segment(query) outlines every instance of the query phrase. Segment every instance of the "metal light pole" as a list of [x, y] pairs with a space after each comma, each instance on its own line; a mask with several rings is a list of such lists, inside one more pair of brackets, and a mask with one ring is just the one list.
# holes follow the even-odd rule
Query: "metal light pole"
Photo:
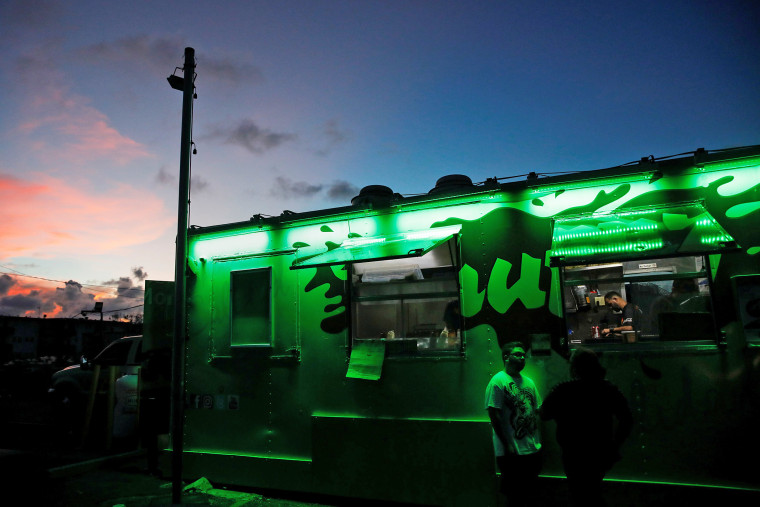
[[183, 98], [178, 213], [178, 224], [176, 242], [175, 270], [174, 331], [172, 353], [172, 504], [180, 505], [182, 492], [184, 390], [185, 322], [185, 310], [187, 242], [190, 161], [191, 147], [192, 113], [194, 93], [195, 64], [194, 49], [187, 46], [184, 55], [184, 79], [173, 75], [167, 78], [172, 88], [183, 90]]

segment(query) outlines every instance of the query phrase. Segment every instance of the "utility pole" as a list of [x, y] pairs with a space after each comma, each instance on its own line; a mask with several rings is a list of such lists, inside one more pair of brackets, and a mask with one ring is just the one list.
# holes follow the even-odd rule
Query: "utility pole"
[[184, 78], [173, 75], [168, 78], [171, 87], [183, 91], [183, 97], [179, 188], [175, 267], [175, 294], [174, 331], [172, 351], [172, 390], [171, 394], [172, 414], [172, 504], [177, 505], [181, 504], [182, 488], [184, 395], [185, 319], [186, 268], [187, 264], [187, 239], [189, 196], [189, 184], [193, 101], [194, 97], [195, 62], [194, 49], [186, 46], [184, 56]]

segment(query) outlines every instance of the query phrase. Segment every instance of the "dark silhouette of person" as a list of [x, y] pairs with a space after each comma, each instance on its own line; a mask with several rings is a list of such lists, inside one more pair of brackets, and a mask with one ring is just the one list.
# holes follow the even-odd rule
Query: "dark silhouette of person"
[[545, 399], [539, 413], [543, 420], [556, 420], [557, 425], [556, 438], [562, 450], [562, 461], [568, 481], [572, 505], [580, 507], [592, 507], [605, 505], [601, 492], [601, 487], [604, 476], [620, 458], [620, 447], [631, 432], [633, 421], [627, 401], [618, 388], [605, 379], [606, 370], [602, 367], [596, 354], [592, 350], [580, 348], [573, 353], [570, 363], [571, 380], [557, 385]]

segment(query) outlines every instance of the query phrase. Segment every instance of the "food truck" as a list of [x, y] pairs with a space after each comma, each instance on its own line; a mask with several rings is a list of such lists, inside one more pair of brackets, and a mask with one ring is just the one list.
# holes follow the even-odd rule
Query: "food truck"
[[[431, 505], [492, 505], [496, 497], [496, 473], [484, 392], [490, 377], [503, 368], [500, 345], [518, 339], [530, 350], [525, 371], [543, 395], [569, 377], [568, 357], [576, 347], [590, 347], [599, 354], [609, 378], [626, 396], [635, 419], [633, 431], [608, 479], [737, 488], [758, 487], [757, 472], [744, 461], [759, 454], [760, 370], [760, 146], [691, 153], [663, 159], [648, 158], [618, 167], [542, 177], [533, 173], [504, 183], [495, 178], [476, 184], [464, 175], [443, 176], [427, 194], [403, 197], [386, 185], [367, 186], [345, 207], [270, 217], [255, 215], [243, 222], [188, 229], [183, 476], [232, 485]], [[633, 331], [603, 336], [599, 331], [620, 318], [603, 298], [614, 290], [637, 310]], [[542, 423], [545, 458], [543, 477], [563, 477], [553, 423]], [[594, 438], [594, 427], [577, 438]]]

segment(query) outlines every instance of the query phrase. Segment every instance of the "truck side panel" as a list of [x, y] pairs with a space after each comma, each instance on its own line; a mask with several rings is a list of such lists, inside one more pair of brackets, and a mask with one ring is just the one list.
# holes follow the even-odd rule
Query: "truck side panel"
[[[598, 180], [488, 192], [478, 196], [321, 218], [259, 228], [245, 223], [191, 236], [191, 273], [189, 281], [185, 441], [187, 478], [203, 475], [213, 481], [377, 499], [448, 505], [489, 505], [495, 500], [494, 474], [489, 425], [483, 403], [485, 385], [502, 367], [499, 346], [512, 338], [537, 344], [538, 337], [551, 336], [553, 348], [536, 347], [525, 372], [544, 395], [556, 384], [568, 378], [559, 268], [551, 266], [552, 219], [577, 213], [637, 206], [659, 206], [678, 201], [700, 201], [742, 248], [711, 256], [715, 319], [727, 343], [654, 350], [639, 347], [599, 349], [610, 380], [622, 389], [634, 413], [635, 427], [610, 478], [729, 486], [757, 484], [737, 456], [760, 452], [760, 441], [750, 426], [758, 417], [758, 348], [748, 347], [737, 317], [731, 282], [732, 276], [760, 273], [760, 206], [760, 170], [757, 163], [706, 172], [684, 163], [684, 169], [659, 177]], [[342, 265], [290, 269], [305, 250], [328, 251], [349, 237], [366, 237], [461, 224], [459, 277], [465, 346], [462, 356], [386, 358], [379, 381], [346, 378], [350, 352], [350, 275]], [[271, 269], [272, 282], [271, 341], [267, 346], [236, 346], [230, 339], [230, 280], [237, 271]], [[545, 475], [563, 475], [553, 423], [544, 424]]]

